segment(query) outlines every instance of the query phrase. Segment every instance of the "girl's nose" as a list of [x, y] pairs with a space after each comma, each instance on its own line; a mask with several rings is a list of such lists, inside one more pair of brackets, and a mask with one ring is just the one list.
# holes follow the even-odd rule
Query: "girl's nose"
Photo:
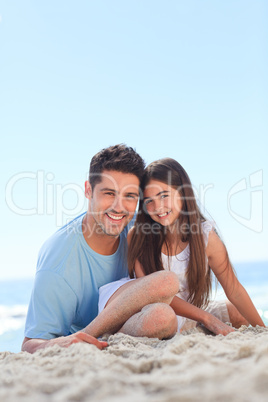
[[154, 202], [154, 208], [155, 212], [157, 212], [161, 211], [163, 207], [163, 203], [162, 200], [158, 199], [157, 198]]

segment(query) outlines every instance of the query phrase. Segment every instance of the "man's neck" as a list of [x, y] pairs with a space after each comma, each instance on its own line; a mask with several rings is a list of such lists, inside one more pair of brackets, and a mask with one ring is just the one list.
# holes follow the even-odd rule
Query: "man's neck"
[[120, 236], [110, 236], [104, 233], [105, 232], [100, 233], [96, 233], [96, 222], [87, 214], [83, 217], [82, 231], [85, 239], [90, 248], [94, 250], [97, 253], [103, 255], [110, 255], [114, 254], [117, 250], [119, 245], [120, 240]]

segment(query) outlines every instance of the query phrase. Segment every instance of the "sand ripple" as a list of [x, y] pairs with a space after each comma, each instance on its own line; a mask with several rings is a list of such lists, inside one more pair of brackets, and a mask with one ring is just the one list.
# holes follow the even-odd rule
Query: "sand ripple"
[[126, 401], [136, 402], [189, 401], [268, 402], [268, 328], [243, 328], [225, 337], [207, 335], [196, 329], [167, 341], [143, 338], [135, 338], [119, 334], [109, 337], [109, 348], [101, 352], [92, 345], [76, 344], [66, 350], [56, 346], [42, 350], [33, 355], [23, 352], [15, 354], [7, 352], [0, 353], [0, 401], [39, 401], [63, 402], [68, 401], [107, 401], [111, 402]]

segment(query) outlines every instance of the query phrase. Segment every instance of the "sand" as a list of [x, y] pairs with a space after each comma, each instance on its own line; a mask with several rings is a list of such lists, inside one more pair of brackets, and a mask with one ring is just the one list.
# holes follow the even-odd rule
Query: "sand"
[[39, 401], [115, 401], [151, 402], [166, 401], [245, 401], [268, 402], [268, 328], [242, 328], [226, 337], [206, 335], [197, 328], [166, 341], [144, 338], [135, 338], [120, 334], [113, 335], [108, 338], [110, 346], [103, 352], [91, 345], [77, 344], [65, 349], [57, 346], [39, 351], [32, 355], [25, 352], [18, 353], [0, 352], [0, 401]]

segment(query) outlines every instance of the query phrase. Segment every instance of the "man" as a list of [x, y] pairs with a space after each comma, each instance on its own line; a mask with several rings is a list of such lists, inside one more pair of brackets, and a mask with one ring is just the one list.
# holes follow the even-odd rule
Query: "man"
[[[133, 328], [133, 321], [140, 330], [134, 334], [162, 338], [172, 336], [176, 331], [176, 315], [168, 305], [178, 290], [178, 281], [172, 273], [159, 272], [153, 275], [154, 286], [149, 285], [148, 279], [139, 279], [129, 294], [116, 299], [95, 319], [98, 313], [98, 290], [100, 286], [127, 276], [127, 234], [131, 220], [134, 216], [139, 196], [139, 187], [144, 169], [144, 161], [133, 149], [121, 144], [104, 149], [93, 157], [90, 165], [89, 180], [85, 184], [85, 195], [89, 202], [87, 212], [79, 216], [56, 232], [42, 247], [38, 259], [36, 276], [26, 321], [25, 336], [21, 350], [32, 353], [39, 349], [53, 345], [66, 346], [79, 342], [92, 343], [101, 349], [108, 344], [94, 339], [106, 332], [117, 332], [131, 318], [128, 329]], [[153, 292], [160, 287], [162, 292]]]

